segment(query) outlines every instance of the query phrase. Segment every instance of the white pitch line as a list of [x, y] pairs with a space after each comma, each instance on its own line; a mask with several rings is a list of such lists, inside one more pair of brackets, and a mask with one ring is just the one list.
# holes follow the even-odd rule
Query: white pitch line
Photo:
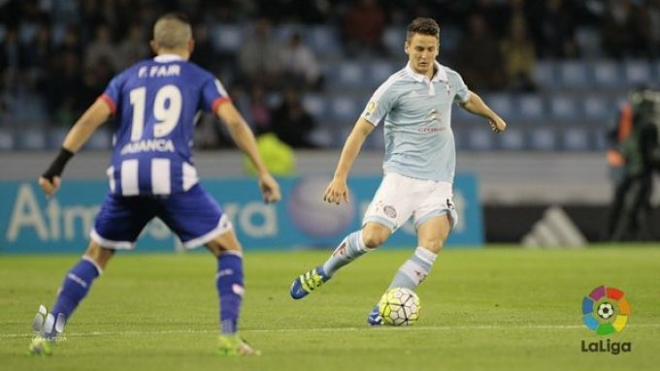
[[[584, 325], [514, 325], [510, 326], [504, 325], [468, 325], [466, 326], [416, 326], [401, 328], [385, 326], [378, 328], [361, 327], [313, 328], [287, 329], [249, 329], [240, 331], [243, 333], [286, 333], [319, 332], [352, 332], [369, 330], [374, 331], [440, 331], [463, 330], [527, 330], [531, 329], [562, 330], [568, 330], [584, 328]], [[99, 331], [70, 333], [65, 335], [69, 337], [121, 336], [138, 336], [161, 335], [186, 334], [212, 334], [217, 333], [217, 330], [201, 330], [182, 329], [178, 330], [138, 331]], [[27, 333], [7, 333], [5, 334], [0, 334], [0, 339], [21, 338], [28, 338], [34, 335]], [[626, 327], [639, 328], [660, 328], [660, 324], [631, 324]]]

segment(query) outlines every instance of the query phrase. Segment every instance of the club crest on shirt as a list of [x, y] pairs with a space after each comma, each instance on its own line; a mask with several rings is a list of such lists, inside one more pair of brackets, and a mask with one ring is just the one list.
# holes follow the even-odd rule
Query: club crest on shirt
[[368, 116], [372, 115], [375, 112], [377, 105], [376, 101], [370, 101], [367, 106], [365, 115]]

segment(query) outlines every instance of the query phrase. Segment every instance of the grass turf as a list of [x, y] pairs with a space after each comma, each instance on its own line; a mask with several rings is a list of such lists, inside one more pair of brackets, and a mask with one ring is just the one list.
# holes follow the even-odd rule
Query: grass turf
[[[4, 370], [110, 370], [129, 369], [152, 370], [217, 370], [221, 369], [286, 370], [438, 370], [442, 369], [509, 370], [606, 370], [610, 369], [657, 370], [660, 363], [660, 248], [650, 247], [600, 247], [575, 251], [552, 251], [493, 248], [478, 251], [450, 250], [441, 253], [434, 272], [418, 291], [422, 305], [421, 320], [411, 328], [367, 328], [366, 317], [399, 266], [412, 251], [378, 251], [345, 268], [325, 286], [302, 301], [291, 301], [287, 290], [293, 277], [323, 261], [329, 252], [248, 253], [246, 257], [247, 289], [241, 325], [244, 337], [263, 353], [262, 357], [247, 359], [221, 358], [215, 352], [218, 313], [214, 279], [216, 264], [209, 254], [167, 255], [121, 254], [115, 258], [67, 327], [67, 341], [57, 346], [53, 357], [27, 357], [31, 321], [40, 302], [51, 306], [62, 277], [77, 258], [73, 256], [0, 256], [0, 368]], [[623, 289], [633, 309], [629, 324], [622, 333], [602, 338], [588, 331], [581, 323], [581, 299], [600, 284]], [[632, 342], [632, 353], [582, 353], [581, 342], [601, 341]]]

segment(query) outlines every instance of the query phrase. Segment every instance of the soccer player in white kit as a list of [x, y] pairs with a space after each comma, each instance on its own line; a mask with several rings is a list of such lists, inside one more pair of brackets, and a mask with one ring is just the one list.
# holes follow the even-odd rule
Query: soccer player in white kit
[[[301, 299], [330, 279], [337, 270], [362, 255], [383, 245], [391, 235], [409, 219], [413, 218], [417, 231], [418, 245], [412, 257], [402, 265], [389, 287], [414, 289], [426, 278], [457, 220], [457, 216], [452, 199], [452, 190], [455, 168], [455, 144], [450, 122], [452, 102], [456, 102], [467, 111], [485, 118], [495, 133], [503, 132], [507, 126], [504, 120], [489, 108], [477, 94], [469, 90], [458, 73], [436, 61], [439, 50], [440, 28], [434, 20], [429, 18], [415, 18], [408, 27], [404, 49], [410, 60], [404, 68], [390, 76], [374, 93], [345, 143], [333, 179], [324, 193], [324, 201], [338, 205], [349, 200], [347, 178], [364, 142], [379, 123], [383, 121], [385, 139], [384, 178], [365, 215], [361, 229], [346, 236], [326, 262], [296, 278], [291, 286], [291, 297]], [[383, 322], [377, 307], [369, 314], [368, 323], [379, 326]]]

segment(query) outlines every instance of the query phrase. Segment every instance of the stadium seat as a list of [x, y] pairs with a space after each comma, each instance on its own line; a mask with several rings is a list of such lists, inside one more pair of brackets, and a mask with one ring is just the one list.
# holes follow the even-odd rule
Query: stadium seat
[[392, 63], [386, 60], [379, 60], [372, 63], [369, 68], [369, 82], [370, 88], [376, 88], [390, 77], [398, 68]]
[[325, 98], [317, 94], [308, 94], [303, 97], [303, 105], [306, 111], [316, 118], [316, 120], [321, 120], [324, 118], [325, 114], [326, 103]]
[[324, 122], [318, 124], [316, 128], [310, 133], [310, 140], [317, 146], [325, 148], [332, 147], [336, 141], [336, 139], [334, 136], [334, 130], [332, 130], [332, 123], [322, 123]]
[[93, 150], [106, 150], [112, 148], [112, 135], [109, 130], [100, 129], [90, 139], [85, 148]]
[[20, 134], [19, 141], [18, 149], [31, 150], [42, 150], [46, 148], [46, 137], [44, 132], [42, 128], [32, 127], [34, 128], [30, 128], [22, 129]]
[[582, 101], [583, 107], [583, 111], [586, 119], [590, 120], [599, 121], [606, 121], [612, 119], [614, 113], [614, 109], [609, 104], [607, 99], [602, 97], [596, 96], [586, 96]]
[[533, 71], [533, 80], [542, 87], [551, 89], [557, 87], [557, 80], [555, 70], [555, 64], [550, 61], [539, 61], [536, 65]]
[[458, 125], [463, 125], [467, 123], [474, 123], [481, 122], [483, 119], [475, 115], [471, 114], [465, 110], [455, 105], [452, 108], [452, 125], [454, 129], [458, 127]]
[[550, 128], [537, 128], [531, 132], [531, 149], [545, 151], [549, 151], [554, 150], [556, 145], [556, 141], [555, 132]]
[[543, 101], [538, 95], [528, 94], [520, 97], [517, 104], [520, 118], [519, 119], [524, 123], [528, 123], [532, 124], [533, 122], [542, 118], [544, 114], [544, 106]]
[[386, 29], [383, 36], [383, 42], [388, 52], [392, 55], [400, 55], [403, 50], [406, 34], [405, 29], [399, 26], [391, 26]]
[[244, 39], [244, 31], [241, 26], [233, 24], [222, 24], [214, 27], [212, 40], [215, 47], [218, 51], [225, 52], [230, 52], [234, 53], [238, 52]]
[[575, 34], [578, 47], [580, 53], [583, 58], [588, 59], [598, 58], [602, 56], [601, 46], [602, 44], [601, 34], [597, 28], [587, 26], [585, 27], [578, 27]]
[[523, 131], [516, 129], [508, 129], [505, 135], [498, 136], [500, 144], [500, 149], [507, 150], [520, 150], [524, 149], [525, 145], [525, 139]]
[[358, 62], [351, 62], [343, 62], [339, 67], [339, 83], [344, 87], [356, 87], [362, 85], [365, 72], [362, 64]]
[[486, 103], [496, 112], [500, 115], [504, 117], [511, 117], [515, 115], [512, 99], [510, 95], [505, 93], [498, 93], [494, 94], [491, 94], [484, 98]]
[[341, 55], [341, 50], [339, 37], [335, 28], [323, 25], [308, 27], [306, 34], [306, 44], [313, 49], [315, 53], [322, 57], [337, 55]]
[[571, 151], [585, 151], [589, 150], [589, 135], [586, 129], [582, 128], [570, 128], [563, 131], [563, 149]]
[[593, 64], [593, 68], [594, 82], [597, 87], [608, 87], [613, 88], [621, 86], [623, 82], [622, 75], [619, 64], [612, 61], [602, 60]]
[[487, 128], [474, 128], [470, 130], [468, 140], [468, 148], [471, 150], [490, 150], [494, 148], [494, 136], [492, 132]]
[[[61, 146], [68, 132], [68, 128], [61, 127], [59, 128], [55, 128], [49, 131], [46, 146], [50, 149], [59, 149]], [[92, 137], [96, 135], [95, 133]]]
[[358, 112], [361, 108], [357, 107], [357, 105], [353, 99], [348, 97], [342, 96], [338, 96], [333, 99], [332, 103], [331, 112], [329, 116], [333, 119], [337, 121], [337, 124], [352, 123], [357, 119], [360, 112]]
[[14, 149], [15, 140], [12, 134], [9, 130], [1, 130], [0, 128], [0, 150], [10, 150]]
[[577, 61], [559, 62], [559, 78], [563, 87], [575, 88], [580, 87], [588, 87], [591, 82], [589, 78], [588, 69], [584, 62]]
[[644, 84], [649, 84], [652, 80], [652, 74], [651, 67], [648, 62], [637, 60], [635, 61], [629, 61], [624, 64], [624, 73], [627, 84], [629, 87], [633, 87], [638, 86]]
[[604, 152], [608, 148], [608, 144], [606, 138], [605, 130], [605, 126], [600, 126], [592, 129], [590, 135], [593, 139], [592, 150]]
[[554, 95], [550, 100], [550, 108], [552, 117], [563, 121], [567, 121], [572, 124], [576, 124], [580, 120], [580, 116], [576, 105], [575, 98], [567, 97], [563, 95]]

